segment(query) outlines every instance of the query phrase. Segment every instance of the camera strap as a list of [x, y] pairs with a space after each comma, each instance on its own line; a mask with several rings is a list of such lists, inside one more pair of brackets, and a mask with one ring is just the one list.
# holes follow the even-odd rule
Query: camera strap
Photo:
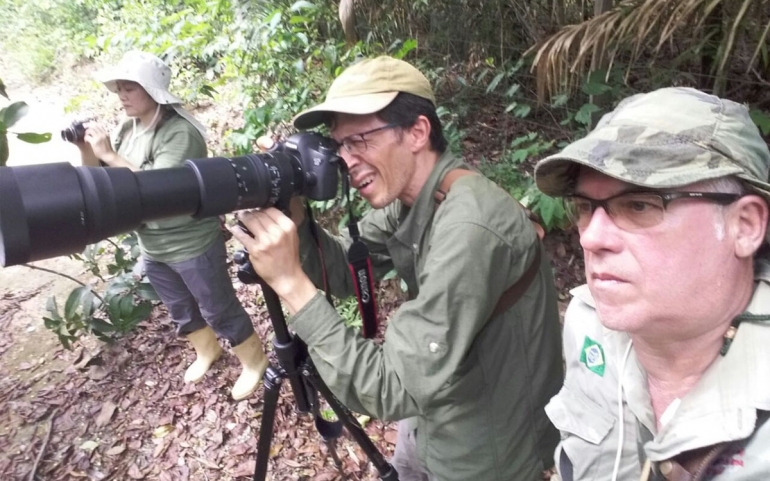
[[323, 288], [328, 302], [333, 305], [329, 288], [328, 275], [326, 268], [322, 245], [317, 229], [317, 226], [314, 221], [311, 207], [310, 206], [309, 201], [305, 200], [305, 209], [309, 228], [317, 248], [321, 265]]
[[353, 242], [349, 248], [347, 256], [349, 266], [353, 280], [360, 313], [362, 320], [362, 334], [364, 338], [372, 338], [376, 336], [378, 328], [377, 309], [375, 294], [374, 278], [368, 246], [360, 238], [360, 233], [358, 227], [358, 220], [354, 214], [349, 192], [349, 177], [345, 171], [342, 177], [342, 186], [348, 205], [348, 231]]

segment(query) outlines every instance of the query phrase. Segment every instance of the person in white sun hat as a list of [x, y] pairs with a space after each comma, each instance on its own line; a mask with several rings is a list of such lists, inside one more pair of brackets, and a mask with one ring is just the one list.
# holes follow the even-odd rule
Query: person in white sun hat
[[[145, 223], [137, 232], [148, 278], [166, 306], [177, 327], [177, 333], [190, 341], [197, 354], [196, 360], [186, 369], [184, 382], [199, 382], [223, 351], [216, 337], [226, 338], [244, 368], [232, 390], [233, 399], [241, 400], [255, 391], [267, 366], [261, 340], [254, 330], [250, 317], [236, 297], [228, 271], [224, 238], [217, 218], [193, 219], [189, 215]], [[127, 117], [110, 136], [103, 127], [92, 122], [87, 125], [84, 142], [78, 143], [84, 165], [128, 168], [134, 171], [179, 167], [186, 159], [206, 157], [205, 127], [181, 106], [181, 100], [168, 92], [172, 70], [160, 59], [149, 53], [134, 51], [125, 54], [117, 66], [101, 72], [96, 76], [109, 90], [117, 94]]]

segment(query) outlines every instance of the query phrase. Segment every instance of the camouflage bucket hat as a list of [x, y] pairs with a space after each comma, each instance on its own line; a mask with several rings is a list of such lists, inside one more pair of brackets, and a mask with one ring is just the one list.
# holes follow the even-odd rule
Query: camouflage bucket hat
[[609, 176], [634, 185], [656, 189], [671, 188], [726, 176], [737, 176], [752, 193], [760, 195], [770, 204], [770, 185], [767, 180], [770, 164], [770, 151], [743, 105], [689, 88], [665, 88], [645, 94], [634, 95], [622, 101], [614, 111], [603, 116], [595, 129], [584, 138], [572, 143], [559, 153], [548, 157], [538, 163], [535, 170], [536, 184], [541, 191], [552, 196], [562, 196], [573, 192], [580, 166], [586, 166]]

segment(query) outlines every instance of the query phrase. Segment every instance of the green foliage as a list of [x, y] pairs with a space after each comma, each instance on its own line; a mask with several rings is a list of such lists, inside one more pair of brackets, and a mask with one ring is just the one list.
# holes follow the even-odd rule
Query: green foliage
[[[160, 300], [149, 282], [134, 275], [132, 271], [139, 253], [135, 233], [117, 238], [117, 242], [110, 240], [97, 244], [88, 246], [84, 252], [70, 257], [83, 261], [89, 271], [102, 281], [108, 282], [102, 293], [97, 292], [93, 286], [82, 286], [71, 291], [61, 311], [55, 297], [49, 298], [47, 306], [48, 316], [44, 318], [44, 326], [56, 334], [63, 346], [70, 350], [73, 342], [83, 335], [92, 335], [103, 342], [111, 342], [119, 336], [129, 333], [142, 321], [148, 318], [153, 308], [153, 302]], [[111, 276], [109, 281], [105, 281], [103, 274], [104, 269]]]
[[554, 147], [554, 141], [545, 141], [536, 131], [528, 134], [518, 137], [511, 142], [503, 156], [498, 162], [494, 163], [483, 161], [479, 169], [488, 177], [510, 193], [514, 197], [540, 217], [544, 228], [549, 231], [555, 228], [563, 228], [567, 226], [568, 221], [562, 201], [543, 194], [536, 188], [532, 175], [525, 171], [523, 167], [526, 163], [539, 159]]
[[750, 115], [752, 119], [759, 129], [763, 135], [767, 136], [770, 135], [770, 113], [755, 108], [750, 110]]
[[476, 83], [483, 86], [486, 79], [489, 75], [496, 73], [491, 81], [485, 86], [485, 94], [491, 94], [499, 91], [503, 91], [502, 95], [503, 99], [506, 104], [505, 112], [510, 114], [517, 118], [524, 118], [528, 116], [533, 109], [521, 91], [521, 85], [520, 81], [521, 71], [526, 65], [525, 60], [520, 58], [514, 62], [505, 62], [499, 69], [495, 65], [495, 60], [492, 56], [485, 60], [485, 67], [479, 70], [475, 78]]
[[0, 37], [0, 47], [10, 54], [14, 63], [28, 79], [39, 82], [47, 80], [61, 65], [81, 57], [92, 57], [96, 51], [89, 48], [86, 39], [94, 29], [94, 21], [100, 8], [118, 3], [101, 0], [44, 0], [32, 2], [25, 0], [4, 0], [0, 5], [0, 31], [14, 33]]
[[457, 154], [461, 154], [462, 150], [461, 140], [465, 137], [465, 131], [460, 126], [460, 120], [458, 114], [449, 110], [443, 106], [439, 106], [436, 112], [442, 124], [442, 130], [448, 144], [448, 150]]
[[[21, 133], [9, 132], [8, 130], [27, 114], [29, 109], [28, 105], [24, 102], [14, 102], [0, 110], [0, 166], [6, 165], [10, 154], [9, 150], [8, 133], [16, 135], [18, 139], [28, 143], [36, 144], [49, 141], [51, 138], [51, 133], [30, 133], [32, 132]], [[7, 98], [8, 98], [4, 85], [0, 79], [0, 93]]]
[[337, 302], [336, 309], [339, 314], [342, 318], [346, 326], [361, 329], [362, 325], [362, 321], [359, 310], [357, 298], [353, 296]]

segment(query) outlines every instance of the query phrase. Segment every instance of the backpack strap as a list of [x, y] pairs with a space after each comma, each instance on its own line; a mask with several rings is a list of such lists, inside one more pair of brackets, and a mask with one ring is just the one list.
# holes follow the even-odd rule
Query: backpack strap
[[[538, 236], [536, 243], [536, 253], [534, 258], [527, 269], [521, 277], [501, 295], [492, 313], [491, 317], [495, 317], [509, 309], [512, 306], [521, 298], [528, 289], [536, 277], [540, 267], [542, 256], [541, 252], [542, 248], [540, 240], [543, 238], [545, 233], [543, 227], [537, 222], [536, 217], [530, 210], [522, 206]], [[437, 208], [445, 199], [453, 183], [460, 178], [469, 175], [480, 175], [476, 172], [464, 169], [453, 169], [446, 173], [441, 181], [438, 189], [434, 194]]]

